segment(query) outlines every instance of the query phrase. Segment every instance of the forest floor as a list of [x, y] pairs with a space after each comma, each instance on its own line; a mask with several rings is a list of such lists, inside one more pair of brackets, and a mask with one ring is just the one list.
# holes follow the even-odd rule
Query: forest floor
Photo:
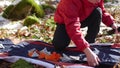
[[[34, 31], [30, 31], [30, 32], [27, 30], [29, 28], [24, 27], [21, 25], [21, 21], [13, 22], [9, 24], [5, 25], [4, 24], [11, 22], [11, 21], [4, 19], [1, 17], [0, 18], [0, 28], [2, 27], [2, 29], [0, 29], [0, 34], [0, 38], [8, 38], [12, 40], [14, 44], [17, 44], [22, 41], [27, 40], [33, 39], [37, 40], [44, 40], [42, 37], [42, 39], [37, 35], [39, 35], [42, 33], [36, 32], [35, 31], [36, 31], [40, 29], [38, 25], [33, 26], [31, 29], [33, 29], [35, 26], [36, 30], [35, 28]], [[115, 43], [116, 37], [115, 39], [116, 35], [105, 35], [106, 31], [111, 30], [111, 28], [109, 27], [107, 27], [103, 24], [101, 24], [100, 32], [99, 33], [96, 39], [96, 43]], [[115, 18], [116, 22], [116, 23], [120, 28], [120, 9], [118, 8], [116, 9], [115, 7], [114, 9], [110, 8], [109, 10], [108, 8], [108, 12]], [[10, 66], [12, 63], [1, 60], [0, 61], [0, 68], [10, 68]], [[49, 37], [53, 36], [53, 32], [55, 31], [50, 31], [46, 32], [47, 33], [49, 34], [44, 34], [47, 36], [42, 36], [44, 37], [51, 36]], [[87, 28], [83, 28], [82, 30], [84, 35], [86, 34]], [[44, 68], [44, 67], [36, 65], [35, 66], [34, 64], [35, 68]], [[2, 8], [0, 8], [0, 13], [4, 12], [3, 11]], [[120, 40], [120, 34], [117, 36], [119, 37], [118, 40]], [[46, 20], [47, 19], [51, 16], [47, 16]], [[48, 42], [50, 41], [46, 41], [46, 38], [45, 41], [46, 42], [50, 43]], [[33, 35], [31, 36], [29, 38], [29, 35]], [[3, 28], [7, 28], [8, 29], [3, 29]], [[30, 33], [31, 32], [35, 32], [35, 33]], [[47, 32], [52, 32], [50, 33]], [[39, 37], [40, 39], [38, 39]], [[21, 29], [18, 29], [19, 28]]]

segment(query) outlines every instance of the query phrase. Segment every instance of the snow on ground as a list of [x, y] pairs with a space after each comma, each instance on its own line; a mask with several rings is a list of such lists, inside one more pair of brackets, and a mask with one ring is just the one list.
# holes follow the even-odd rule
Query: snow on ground
[[[23, 27], [21, 23], [19, 23], [23, 21], [18, 21], [12, 22], [7, 19], [3, 18], [1, 15], [3, 13], [0, 13], [0, 29], [2, 28], [3, 29], [19, 29]], [[7, 4], [7, 6], [10, 5], [11, 3], [11, 1], [5, 0], [0, 0], [0, 7], [5, 7]], [[102, 34], [104, 32], [102, 30], [106, 29], [110, 30], [108, 29], [112, 29], [110, 27], [106, 27], [103, 23], [101, 25], [100, 32], [98, 33]], [[83, 28], [81, 29], [83, 33], [83, 35], [86, 35], [87, 29], [88, 28]], [[20, 0], [15, 0], [14, 3], [11, 4], [13, 4], [17, 4]], [[36, 2], [36, 3], [40, 4], [41, 3], [37, 0], [35, 0]], [[117, 5], [116, 3], [117, 6], [119, 4], [120, 6], [120, 1]], [[110, 5], [110, 3], [107, 4]], [[120, 26], [120, 24], [117, 25]], [[112, 3], [111, 2], [111, 4], [112, 4]], [[113, 4], [113, 6], [114, 6], [114, 5]]]
[[12, 2], [10, 1], [4, 0], [0, 0], [0, 7], [2, 7], [10, 5]]
[[1, 16], [0, 17], [0, 27], [2, 27], [4, 25], [8, 24], [10, 21], [6, 19]]
[[1, 28], [4, 29], [19, 29], [23, 27], [21, 23], [20, 24], [21, 21], [12, 22], [12, 24], [10, 20], [9, 22], [9, 20], [4, 18], [1, 16], [0, 17], [0, 30]]

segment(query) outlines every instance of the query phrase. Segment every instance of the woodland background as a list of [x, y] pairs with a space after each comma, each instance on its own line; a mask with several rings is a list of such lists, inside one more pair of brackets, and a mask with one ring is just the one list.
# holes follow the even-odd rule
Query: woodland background
[[[54, 20], [52, 19], [54, 19], [53, 15], [54, 17], [54, 11], [56, 10], [49, 8], [44, 10], [45, 14], [46, 15], [42, 18], [39, 18], [39, 23], [35, 24], [37, 23], [31, 25], [28, 27], [29, 26], [24, 26], [23, 23], [25, 19], [15, 21], [11, 21], [11, 20], [2, 18], [2, 13], [4, 12], [5, 8], [7, 8], [11, 3], [15, 1], [16, 0], [3, 0], [1, 4], [1, 18], [0, 25], [1, 23], [0, 32], [0, 38], [8, 38], [14, 41], [16, 42], [14, 43], [17, 43], [24, 40], [32, 39], [37, 40], [41, 40], [48, 43], [51, 43], [55, 29], [56, 26]], [[116, 0], [105, 0], [105, 7], [108, 12], [115, 18], [116, 22], [116, 23], [119, 27], [120, 21], [120, 10], [119, 6], [120, 8], [119, 0], [118, 1]], [[101, 29], [98, 36], [97, 35], [96, 42], [101, 43], [111, 43], [115, 42], [114, 37], [115, 39], [114, 35], [106, 35], [106, 32], [112, 28], [107, 27], [103, 24], [101, 24]], [[44, 4], [48, 4], [54, 8], [56, 9], [56, 7], [59, 2], [59, 0], [35, 0], [39, 5]], [[83, 33], [85, 36], [87, 28], [83, 28], [82, 31], [83, 29]]]
[[[39, 40], [49, 43], [51, 43], [55, 29], [56, 26], [54, 20], [53, 21], [54, 17], [53, 18], [54, 14], [54, 11], [56, 10], [52, 9], [53, 8], [57, 9], [56, 8], [56, 7], [59, 2], [59, 0], [35, 0], [39, 5], [44, 4], [48, 4], [53, 7], [51, 8], [48, 8], [44, 10], [45, 14], [46, 15], [42, 18], [37, 18], [39, 19], [39, 23], [35, 23], [29, 26], [24, 26], [24, 21], [25, 19], [14, 21], [12, 21], [3, 17], [2, 18], [2, 14], [7, 7], [13, 2], [16, 0], [1, 0], [0, 1], [0, 38], [4, 39], [6, 38], [10, 39], [16, 44], [22, 41], [27, 40]], [[96, 39], [96, 43], [111, 43], [120, 42], [120, 37], [119, 33], [118, 35], [115, 34], [109, 35], [108, 36], [106, 32], [112, 29], [108, 27], [107, 27], [103, 24], [101, 24], [100, 32], [99, 33]], [[119, 0], [105, 0], [105, 7], [107, 11], [108, 12], [114, 17], [116, 21], [115, 22], [119, 27], [120, 25], [120, 4]], [[7, 61], [0, 60], [0, 68], [10, 68], [10, 66], [14, 63], [5, 62]], [[83, 28], [82, 30], [84, 35], [86, 34], [86, 32], [87, 28]], [[35, 67], [33, 68], [44, 68], [44, 67], [36, 65], [32, 65]], [[18, 1], [20, 0], [17, 0]]]

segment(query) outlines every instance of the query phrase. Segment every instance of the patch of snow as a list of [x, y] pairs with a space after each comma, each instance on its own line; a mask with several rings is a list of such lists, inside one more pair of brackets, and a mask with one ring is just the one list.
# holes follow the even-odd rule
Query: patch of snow
[[36, 3], [40, 5], [43, 4], [45, 4], [45, 1], [43, 1], [35, 0]]
[[0, 28], [5, 29], [19, 29], [23, 27], [23, 26], [20, 22], [20, 21], [13, 23], [11, 23], [11, 21], [2, 17], [1, 15], [0, 18]]
[[21, 0], [17, 0], [13, 1], [12, 5], [14, 5], [18, 4]]
[[10, 21], [6, 19], [1, 16], [0, 17], [0, 27], [1, 27], [9, 23]]
[[1, 27], [0, 28], [7, 29], [19, 29], [23, 27], [23, 25], [18, 22], [12, 23], [12, 22], [8, 24]]
[[3, 0], [4, 1], [0, 1], [0, 7], [2, 7], [10, 5], [12, 2], [13, 1], [9, 1]]

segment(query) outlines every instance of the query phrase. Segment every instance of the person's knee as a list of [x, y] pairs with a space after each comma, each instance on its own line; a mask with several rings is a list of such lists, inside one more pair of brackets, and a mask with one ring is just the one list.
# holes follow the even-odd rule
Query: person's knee
[[95, 12], [95, 14], [98, 18], [102, 19], [102, 9], [99, 7], [97, 7], [94, 12]]
[[56, 51], [61, 51], [65, 50], [65, 49], [69, 44], [69, 42], [58, 42], [54, 40], [53, 39], [52, 44], [54, 47]]

